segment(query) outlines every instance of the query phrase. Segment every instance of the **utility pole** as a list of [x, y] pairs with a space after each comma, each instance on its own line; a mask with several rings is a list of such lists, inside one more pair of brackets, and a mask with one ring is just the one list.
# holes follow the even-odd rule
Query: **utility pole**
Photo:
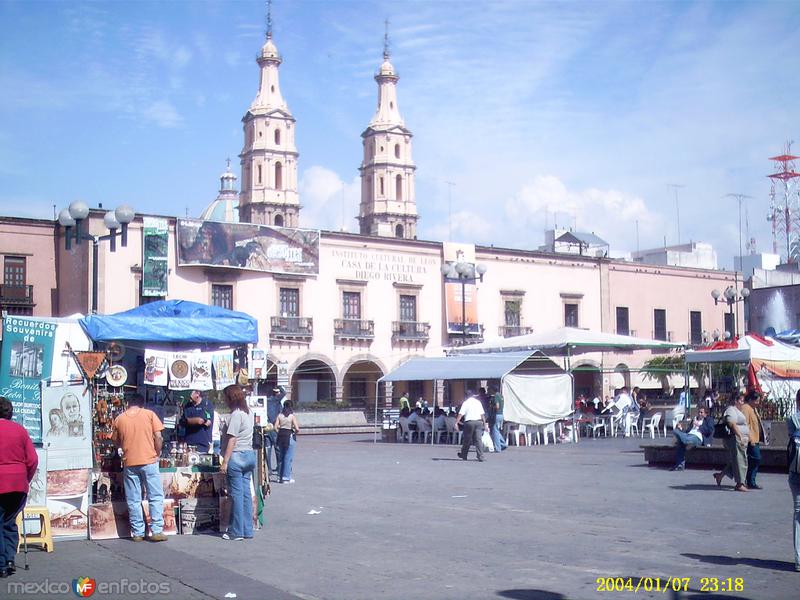
[[681, 242], [680, 225], [680, 217], [678, 197], [678, 189], [687, 187], [681, 184], [673, 184], [671, 183], [666, 186], [672, 189], [674, 193], [676, 213], [677, 236], [678, 246]]
[[448, 241], [452, 243], [452, 189], [455, 183], [450, 181], [445, 181], [448, 187]]
[[[742, 234], [742, 203], [747, 198], [751, 198], [750, 196], [743, 194], [738, 194], [730, 193], [725, 195], [736, 199], [738, 203], [739, 250], [739, 266], [738, 270], [734, 260], [735, 285], [738, 286], [738, 272], [743, 272], [743, 286], [745, 278], [743, 270], [743, 257]], [[739, 307], [737, 302], [736, 305], [736, 312], [734, 324], [738, 325], [739, 319]], [[731, 317], [733, 320], [733, 305], [730, 306]]]

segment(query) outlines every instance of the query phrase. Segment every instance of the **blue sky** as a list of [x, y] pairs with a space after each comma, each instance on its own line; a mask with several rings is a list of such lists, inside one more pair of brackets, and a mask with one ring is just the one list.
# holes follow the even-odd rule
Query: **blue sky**
[[[280, 87], [297, 121], [303, 227], [356, 229], [361, 134], [375, 110], [376, 84], [372, 78], [381, 60], [383, 20], [389, 18], [393, 63], [400, 73], [398, 106], [414, 136], [420, 238], [469, 242], [531, 248], [541, 245], [546, 224], [573, 225], [606, 238], [616, 254], [637, 249], [636, 222], [641, 249], [678, 241], [673, 183], [678, 185], [681, 241], [708, 241], [718, 249], [720, 266], [729, 267], [738, 248], [737, 203], [727, 193], [745, 193], [749, 230], [760, 250], [770, 251], [772, 239], [768, 222], [770, 157], [782, 152], [784, 142], [799, 134], [800, 2], [622, 2], [444, 1], [388, 2], [276, 0], [273, 8], [275, 41], [283, 57]], [[242, 141], [241, 119], [255, 95], [259, 79], [255, 56], [264, 40], [265, 2], [80, 2], [0, 1], [0, 214], [45, 217], [77, 198], [108, 207], [125, 202], [146, 213], [196, 216], [215, 197], [226, 157], [232, 157], [237, 174]]]

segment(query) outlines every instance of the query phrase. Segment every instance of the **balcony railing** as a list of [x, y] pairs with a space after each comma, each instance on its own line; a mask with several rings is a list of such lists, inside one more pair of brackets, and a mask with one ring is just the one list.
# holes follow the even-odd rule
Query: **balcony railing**
[[501, 325], [498, 329], [499, 335], [502, 337], [511, 337], [530, 334], [533, 330], [532, 327], [525, 326], [507, 325]]
[[0, 284], [0, 304], [7, 305], [33, 305], [33, 285]]
[[427, 341], [429, 338], [430, 324], [426, 322], [408, 321], [394, 321], [392, 325], [392, 337], [393, 341]]
[[334, 332], [337, 339], [346, 340], [344, 339], [355, 340], [369, 340], [374, 339], [374, 321], [370, 320], [348, 319], [334, 319]]
[[313, 337], [313, 318], [307, 317], [287, 317], [271, 316], [271, 324], [270, 337], [274, 339], [309, 339]]

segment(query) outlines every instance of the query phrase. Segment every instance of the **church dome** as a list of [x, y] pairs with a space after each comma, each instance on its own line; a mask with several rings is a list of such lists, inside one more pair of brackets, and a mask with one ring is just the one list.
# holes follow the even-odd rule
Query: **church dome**
[[387, 59], [381, 64], [378, 75], [383, 76], [396, 76], [397, 74], [393, 66], [390, 61]]
[[217, 198], [209, 204], [201, 214], [200, 219], [204, 220], [224, 222], [239, 222], [239, 194], [236, 188], [236, 184], [237, 176], [231, 171], [230, 164], [230, 159], [228, 159], [226, 171], [220, 177], [220, 189]]

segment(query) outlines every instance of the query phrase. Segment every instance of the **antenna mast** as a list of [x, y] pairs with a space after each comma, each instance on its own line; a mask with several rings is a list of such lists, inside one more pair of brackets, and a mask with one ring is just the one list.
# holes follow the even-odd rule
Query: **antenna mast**
[[798, 258], [798, 233], [800, 229], [800, 200], [799, 189], [797, 184], [800, 173], [796, 172], [794, 161], [800, 157], [791, 154], [792, 141], [787, 141], [784, 147], [784, 153], [769, 159], [774, 162], [774, 172], [767, 176], [772, 180], [770, 191], [770, 209], [767, 219], [772, 223], [773, 237], [773, 253], [779, 253], [779, 249], [785, 250], [786, 264], [796, 262]]
[[271, 10], [272, 0], [267, 0], [267, 20], [266, 22], [267, 26], [267, 30], [266, 35], [267, 39], [272, 39], [272, 32], [273, 34], [272, 27], [273, 27], [272, 22]]

